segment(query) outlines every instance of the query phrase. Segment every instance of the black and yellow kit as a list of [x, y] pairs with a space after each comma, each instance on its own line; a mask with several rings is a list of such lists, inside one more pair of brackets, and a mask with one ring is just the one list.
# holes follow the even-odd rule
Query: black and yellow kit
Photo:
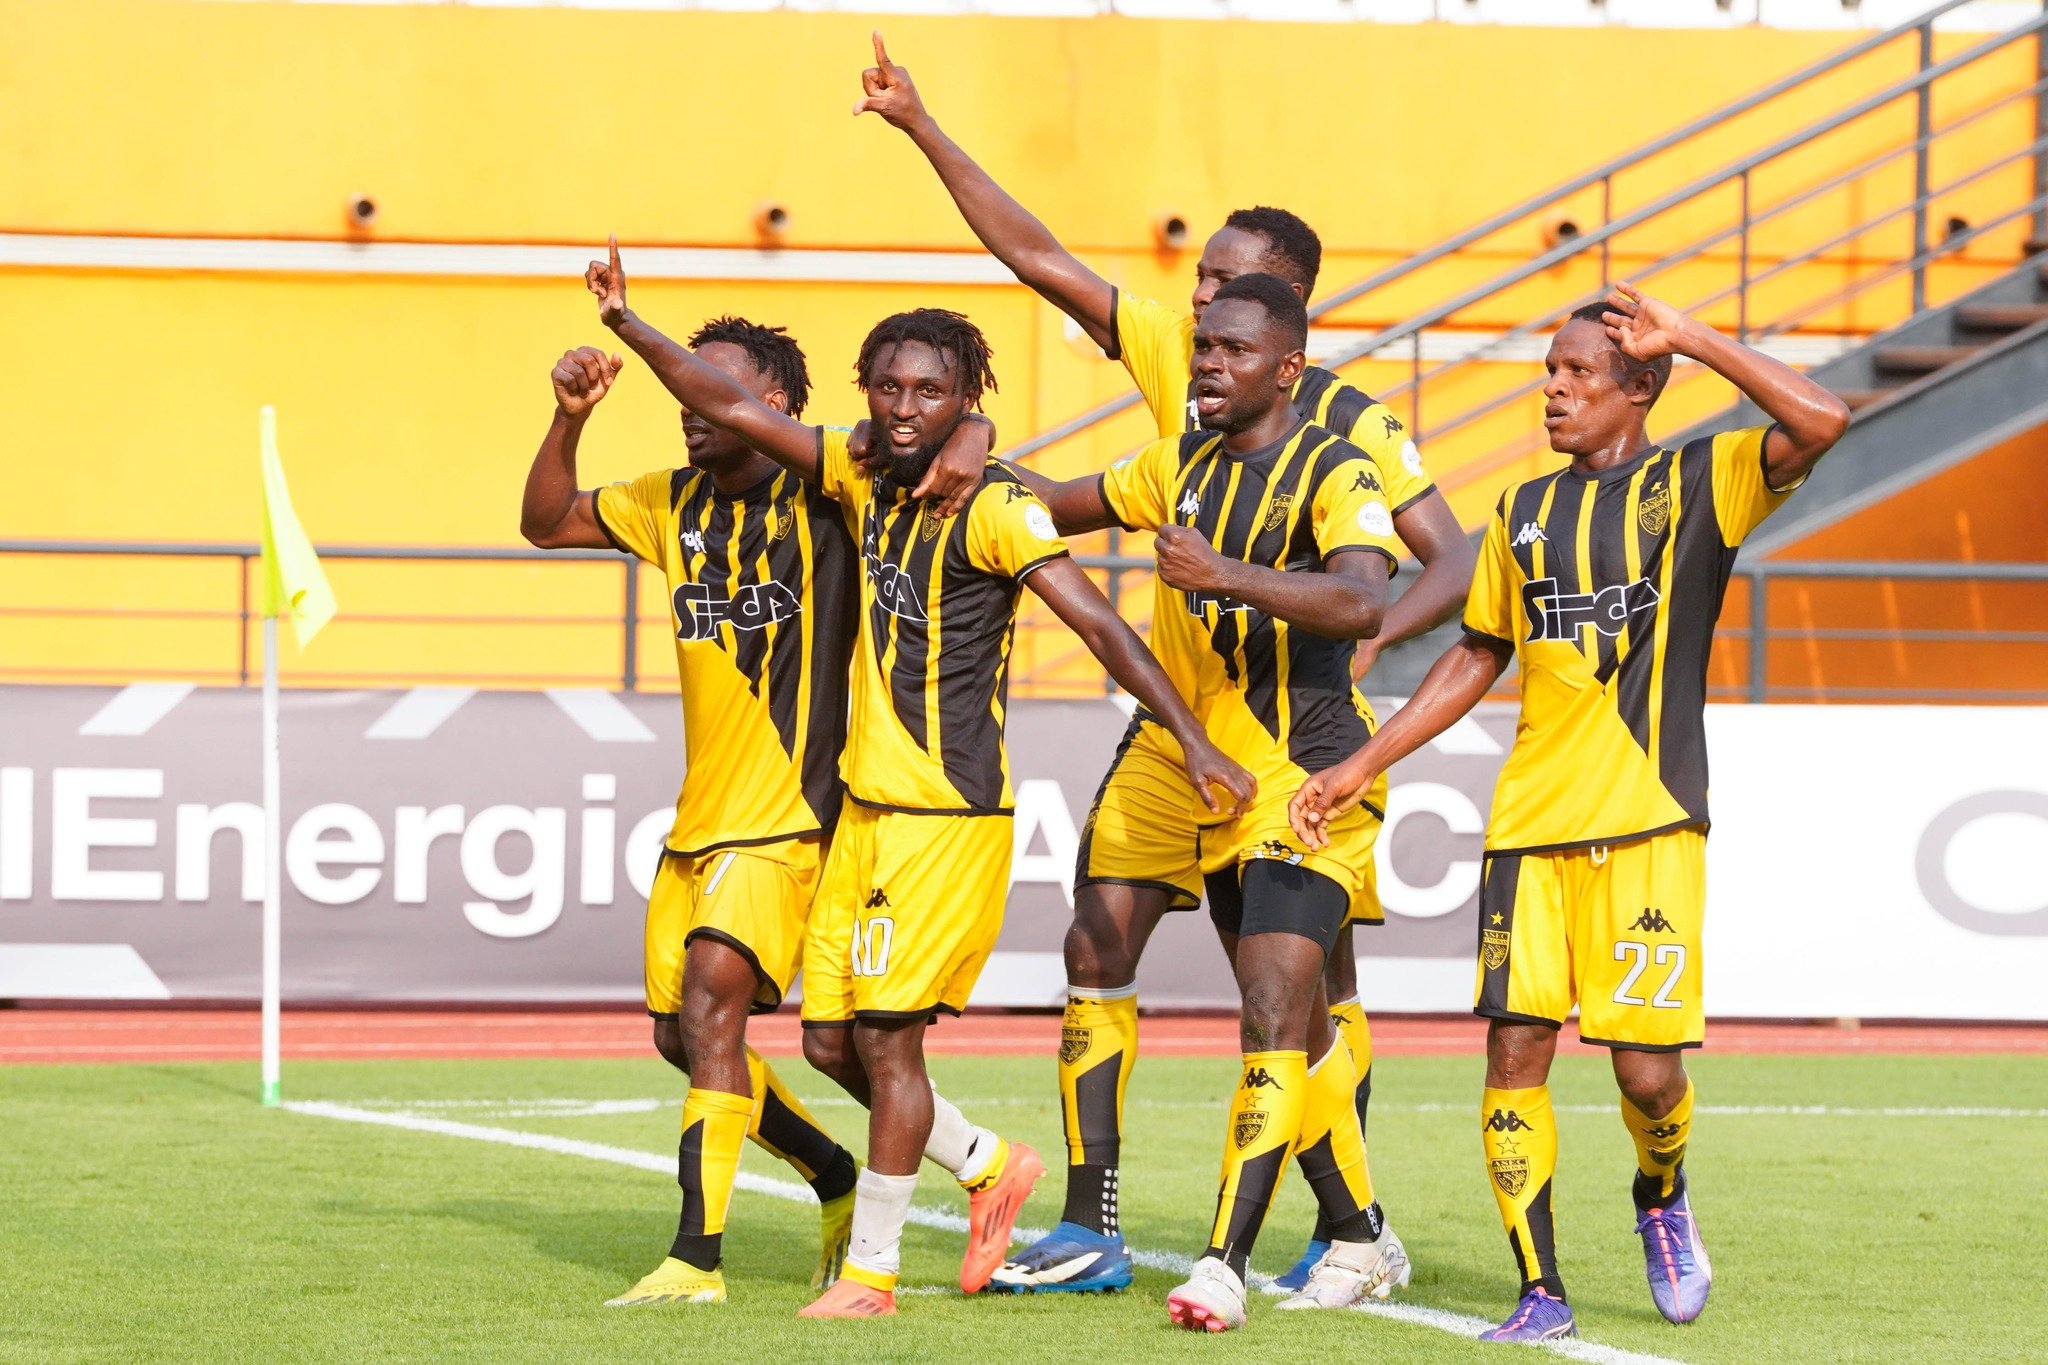
[[[1212, 741], [1251, 771], [1259, 786], [1254, 807], [1239, 817], [1218, 819], [1183, 780], [1171, 806], [1145, 812], [1128, 812], [1115, 800], [1115, 775], [1145, 741], [1142, 732], [1125, 745], [1091, 817], [1082, 853], [1082, 876], [1103, 877], [1094, 846], [1107, 842], [1106, 818], [1128, 826], [1148, 817], [1199, 832], [1201, 871], [1213, 873], [1257, 858], [1274, 859], [1328, 875], [1352, 898], [1364, 890], [1372, 862], [1368, 823], [1376, 827], [1384, 804], [1354, 812], [1332, 826], [1330, 847], [1310, 852], [1295, 839], [1285, 813], [1288, 801], [1307, 775], [1340, 760], [1365, 742], [1372, 730], [1370, 714], [1348, 671], [1354, 642], [1313, 634], [1220, 595], [1180, 591], [1157, 581], [1150, 647]], [[1339, 552], [1367, 551], [1396, 562], [1393, 522], [1376, 465], [1357, 446], [1306, 423], [1262, 450], [1232, 456], [1217, 433], [1197, 432], [1157, 441], [1101, 475], [1102, 500], [1128, 529], [1147, 529], [1170, 523], [1195, 529], [1224, 557], [1287, 571], [1317, 571]]]
[[687, 768], [664, 860], [650, 902], [647, 929], [647, 1005], [660, 1016], [677, 1010], [686, 941], [704, 933], [726, 940], [750, 958], [761, 980], [760, 1004], [772, 1008], [789, 984], [800, 957], [801, 927], [817, 875], [818, 845], [839, 819], [844, 789], [837, 769], [847, 730], [843, 685], [856, 631], [856, 548], [844, 509], [792, 473], [780, 472], [737, 494], [721, 493], [707, 473], [687, 468], [657, 471], [598, 490], [593, 503], [599, 523], [618, 548], [662, 569], [666, 577], [681, 685]]
[[1463, 623], [1469, 635], [1514, 647], [1521, 671], [1521, 718], [1493, 798], [1482, 884], [1478, 1011], [1492, 1017], [1559, 1023], [1576, 1000], [1587, 1040], [1656, 1049], [1698, 1045], [1704, 1033], [1699, 985], [1708, 784], [1704, 716], [1708, 654], [1737, 547], [1793, 490], [1769, 488], [1762, 459], [1767, 428], [1722, 433], [1673, 450], [1655, 448], [1594, 475], [1566, 469], [1509, 488], [1487, 529]]
[[805, 943], [803, 1017], [807, 1023], [842, 1023], [858, 1017], [906, 1017], [962, 1008], [1000, 929], [1009, 875], [1014, 803], [1003, 737], [1010, 651], [1023, 578], [1068, 552], [1044, 506], [1001, 461], [990, 461], [965, 511], [942, 520], [890, 480], [871, 480], [853, 466], [844, 431], [820, 430], [821, 487], [846, 508], [861, 544], [860, 629], [852, 670], [849, 731], [843, 768], [850, 804], [827, 862]]
[[[1179, 747], [1163, 727], [1141, 714], [1132, 724], [1090, 812], [1076, 883], [1102, 882], [1148, 886], [1167, 891], [1172, 908], [1192, 908], [1202, 899], [1200, 836], [1182, 795], [1187, 790]], [[1368, 483], [1387, 510], [1385, 548], [1394, 553], [1390, 518], [1434, 491], [1416, 448], [1390, 410], [1329, 371], [1310, 366], [1297, 383], [1293, 400], [1296, 417], [1362, 450], [1371, 465]], [[1191, 392], [1194, 320], [1191, 315], [1118, 289], [1113, 298], [1114, 341], [1109, 355], [1122, 361], [1147, 401], [1161, 439], [1196, 432]], [[1370, 841], [1377, 836], [1378, 817], [1368, 811], [1363, 882], [1353, 895], [1352, 919], [1377, 923], [1383, 918], [1373, 874]], [[1282, 812], [1254, 842], [1292, 843]], [[1372, 812], [1384, 809], [1384, 784], [1366, 797]], [[1369, 733], [1377, 723], [1361, 696], [1356, 703]]]

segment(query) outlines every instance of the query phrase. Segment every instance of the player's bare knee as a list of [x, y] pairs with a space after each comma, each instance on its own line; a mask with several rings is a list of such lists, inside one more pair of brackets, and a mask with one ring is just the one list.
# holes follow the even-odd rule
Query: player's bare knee
[[1135, 978], [1136, 955], [1121, 929], [1110, 916], [1077, 908], [1076, 918], [1070, 926], [1064, 941], [1064, 956], [1070, 985], [1106, 990], [1126, 986]]
[[804, 1028], [803, 1033], [803, 1047], [805, 1059], [816, 1070], [847, 1089], [857, 1078], [858, 1064], [853, 1054], [850, 1037], [852, 1030], [846, 1027], [827, 1027], [823, 1028]]
[[1683, 1097], [1688, 1082], [1679, 1053], [1616, 1048], [1611, 1052], [1617, 1085], [1629, 1103], [1648, 1117], [1661, 1118], [1675, 1107]]
[[1288, 989], [1286, 983], [1262, 980], [1245, 985], [1242, 992], [1241, 1043], [1246, 1051], [1264, 1051], [1305, 1048], [1309, 1011], [1303, 992]]
[[1498, 1089], [1528, 1089], [1546, 1084], [1558, 1031], [1545, 1025], [1514, 1023], [1496, 1020], [1488, 1027], [1486, 1085]]
[[688, 1054], [684, 1042], [679, 1020], [675, 1017], [655, 1017], [653, 1021], [653, 1042], [658, 1053], [672, 1065], [685, 1074], [689, 1071]]

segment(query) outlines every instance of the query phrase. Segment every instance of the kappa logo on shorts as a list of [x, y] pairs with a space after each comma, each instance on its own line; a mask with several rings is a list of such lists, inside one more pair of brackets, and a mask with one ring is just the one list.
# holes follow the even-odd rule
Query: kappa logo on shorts
[[1088, 1051], [1092, 1041], [1092, 1028], [1080, 1027], [1063, 1027], [1059, 1056], [1061, 1064], [1072, 1065]]
[[1512, 1200], [1526, 1187], [1529, 1171], [1529, 1158], [1516, 1156], [1490, 1159], [1488, 1165], [1493, 1180], [1505, 1195]]
[[1630, 929], [1651, 932], [1676, 933], [1675, 926], [1662, 914], [1661, 909], [1647, 907], [1629, 927]]
[[1247, 1110], [1236, 1113], [1233, 1124], [1233, 1137], [1236, 1146], [1240, 1151], [1258, 1140], [1267, 1125], [1268, 1116], [1264, 1111]]
[[1496, 1109], [1485, 1123], [1485, 1129], [1496, 1132], [1536, 1131], [1534, 1127], [1521, 1117], [1517, 1111]]
[[1305, 854], [1281, 840], [1265, 840], [1248, 850], [1245, 856], [1259, 859], [1280, 861], [1293, 865], [1302, 864]]
[[1487, 971], [1498, 971], [1508, 960], [1511, 938], [1510, 933], [1504, 930], [1487, 928], [1482, 930], [1482, 961]]
[[884, 889], [878, 887], [872, 889], [864, 908], [871, 909], [890, 907], [891, 902]]

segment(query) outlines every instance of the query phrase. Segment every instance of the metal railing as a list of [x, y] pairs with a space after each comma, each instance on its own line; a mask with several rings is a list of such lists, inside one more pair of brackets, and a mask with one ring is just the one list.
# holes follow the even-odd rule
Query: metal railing
[[[1901, 651], [1924, 647], [1962, 646], [1980, 650], [2039, 649], [2044, 663], [2032, 676], [2048, 680], [2048, 629], [2034, 629], [2028, 621], [2048, 626], [2048, 595], [2018, 623], [1987, 620], [1979, 626], [1785, 626], [1770, 622], [1773, 580], [1878, 583], [2026, 583], [2048, 588], [2048, 563], [1787, 562], [1762, 559], [1736, 566], [1749, 591], [1747, 623], [1721, 626], [1716, 638], [1743, 647], [1742, 684], [1713, 688], [1713, 696], [1755, 702], [1890, 699], [1998, 702], [2048, 702], [2048, 688], [1828, 682], [1800, 687], [1772, 680], [1772, 661], [1784, 646], [1831, 647], [1846, 644], [1888, 644]], [[604, 626], [617, 630], [616, 667], [591, 679], [629, 692], [642, 684], [637, 638], [644, 629], [669, 629], [669, 614], [640, 615], [639, 560], [605, 551], [550, 551], [522, 548], [328, 546], [318, 551], [326, 560], [431, 563], [609, 563], [618, 568], [617, 609], [570, 615], [455, 616], [429, 613], [351, 613], [345, 600], [337, 622], [356, 626], [469, 624], [535, 626]], [[0, 569], [17, 556], [211, 559], [235, 563], [241, 588], [238, 600], [170, 611], [117, 602], [87, 609], [57, 605], [16, 605], [10, 592], [0, 603], [0, 619], [166, 617], [210, 625], [235, 623], [238, 643], [234, 666], [196, 671], [248, 685], [250, 678], [253, 562], [261, 552], [255, 544], [0, 540]], [[111, 680], [191, 679], [195, 670], [132, 656], [119, 671], [17, 666], [0, 655], [0, 679], [107, 674]], [[1113, 595], [1127, 599], [1150, 587], [1151, 559], [1119, 555], [1086, 555], [1077, 561], [1106, 575]], [[357, 685], [395, 686], [448, 680], [447, 669], [391, 669], [351, 671]], [[480, 683], [522, 684], [535, 675], [482, 669], [461, 674]], [[1081, 660], [1079, 645], [1041, 671]], [[1114, 690], [1104, 675], [1099, 690]]]
[[[1605, 293], [1632, 231], [1664, 225], [1675, 212], [1697, 213], [1709, 197], [1734, 192], [1733, 219], [1628, 271], [1640, 284], [1707, 261], [1718, 251], [1732, 254], [1733, 285], [1678, 303], [1693, 311], [1731, 304], [1739, 337], [1752, 342], [1785, 334], [1909, 274], [1911, 311], [1928, 306], [1930, 267], [2022, 219], [2039, 236], [2048, 231], [2048, 11], [1936, 63], [1933, 24], [1967, 0], [1946, 0], [1909, 21], [1875, 34], [1560, 184], [1403, 261], [1316, 300], [1309, 311], [1316, 318], [1371, 299], [1397, 284], [1413, 292], [1433, 266], [1470, 266], [1474, 249], [1512, 232], [1542, 229], [1553, 246], [1395, 324], [1372, 332], [1322, 360], [1332, 370], [1367, 359], [1406, 359], [1408, 378], [1376, 395], [1406, 416], [1417, 441], [1431, 439], [1446, 490], [1478, 482], [1535, 453], [1537, 442], [1526, 435], [1492, 447], [1457, 452], [1440, 443], [1470, 430], [1483, 446], [1482, 423], [1541, 388], [1533, 366], [1497, 364], [1504, 354]], [[1617, 178], [1654, 168], [1669, 154], [1699, 156], [1699, 139], [1902, 41], [1914, 44], [1916, 71], [1799, 130], [1617, 215]], [[1911, 102], [1915, 135], [1846, 166], [1831, 167], [1814, 181], [1768, 205], [1757, 202], [1759, 172], [1784, 167], [1788, 158]], [[1912, 193], [1816, 240], [1781, 246], [1777, 259], [1758, 270], [1754, 239], [1768, 225], [1784, 237], [1788, 215], [1829, 195], [1860, 190], [1910, 155]], [[1937, 144], [2024, 99], [2034, 103], [2035, 138], [1936, 186], [1931, 177]], [[1424, 369], [1424, 329], [1458, 329], [1462, 317], [1518, 288], [1549, 286], [1554, 298], [1504, 333], [1480, 340], [1452, 361]], [[1938, 85], [1946, 92], [1988, 57], [2033, 38], [2037, 80], [2003, 92], [1937, 127], [1933, 118]], [[1930, 238], [1930, 216], [1940, 202], [1965, 190], [1989, 193], [1988, 181], [2025, 161], [2032, 194], [2016, 193], [1985, 220], [1953, 226], [1938, 243]], [[1839, 290], [1770, 312], [1757, 287], [1783, 288], [1792, 270], [1821, 261], [1841, 265], [1856, 277]], [[1140, 401], [1134, 392], [1061, 423], [1012, 449], [1013, 458], [1031, 456], [1094, 428]], [[1858, 242], [1902, 219], [1910, 225], [1910, 244], [1901, 256], [1873, 263], [1855, 252]], [[1598, 190], [1599, 222], [1583, 228], [1569, 211], [1576, 199]], [[1464, 407], [1439, 420], [1425, 390], [1454, 390]], [[1472, 367], [1490, 364], [1513, 372], [1484, 384]], [[1597, 288], [1578, 281], [1597, 262]]]

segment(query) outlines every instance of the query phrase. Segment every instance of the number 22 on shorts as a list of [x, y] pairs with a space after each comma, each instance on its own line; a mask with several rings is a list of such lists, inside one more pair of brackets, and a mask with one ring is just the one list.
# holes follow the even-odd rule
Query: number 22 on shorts
[[[1652, 946], [1643, 942], [1622, 940], [1614, 944], [1615, 961], [1631, 963], [1613, 996], [1614, 1003], [1675, 1009], [1683, 1007], [1683, 1002], [1671, 997], [1670, 993], [1677, 984], [1684, 970], [1686, 954], [1685, 945], [1668, 943]], [[1638, 982], [1652, 963], [1667, 969], [1662, 984], [1648, 1000], [1633, 994]]]

